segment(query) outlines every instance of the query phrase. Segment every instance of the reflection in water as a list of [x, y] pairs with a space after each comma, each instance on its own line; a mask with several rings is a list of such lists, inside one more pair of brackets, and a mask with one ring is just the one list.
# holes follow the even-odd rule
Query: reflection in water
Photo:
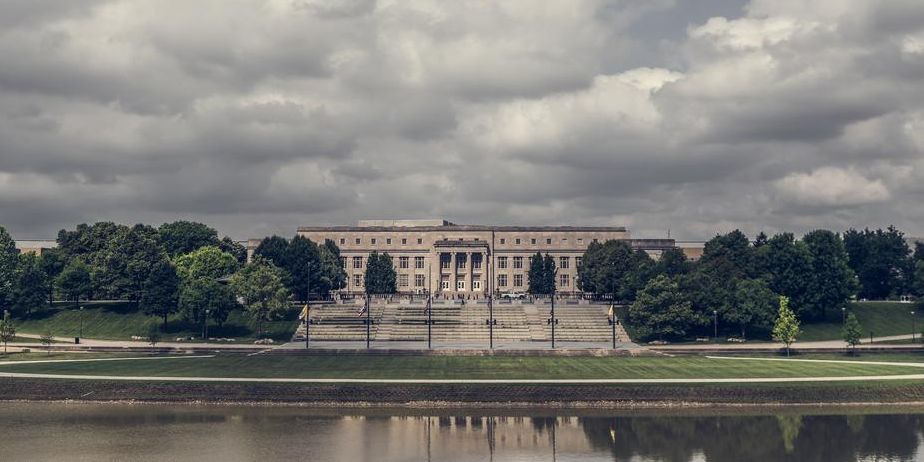
[[833, 414], [829, 413], [742, 415], [649, 414], [556, 416], [497, 415], [496, 411], [460, 412], [455, 415], [390, 415], [383, 411], [346, 411], [347, 416], [328, 411], [287, 408], [264, 408], [35, 404], [3, 404], [0, 408], [0, 433], [3, 437], [3, 460], [199, 460], [210, 461], [255, 460], [434, 461], [583, 460], [616, 461], [788, 461], [924, 460], [921, 448], [924, 413], [871, 413]]

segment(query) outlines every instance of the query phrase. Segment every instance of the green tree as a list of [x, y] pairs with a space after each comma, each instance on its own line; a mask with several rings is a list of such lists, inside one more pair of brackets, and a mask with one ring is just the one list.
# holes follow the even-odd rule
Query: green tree
[[545, 267], [543, 257], [538, 251], [534, 256], [530, 257], [529, 262], [529, 268], [527, 273], [528, 285], [528, 293], [535, 295], [543, 295], [551, 293], [546, 286]]
[[274, 235], [269, 237], [264, 238], [255, 250], [255, 254], [260, 256], [269, 261], [279, 268], [284, 268], [286, 263], [286, 259], [289, 248], [288, 240], [280, 236]]
[[581, 264], [578, 268], [578, 289], [593, 294], [598, 297], [613, 295], [617, 298], [623, 294], [627, 285], [627, 278], [636, 260], [636, 256], [629, 244], [622, 240], [610, 240], [603, 243], [594, 242], [589, 245], [583, 256]]
[[262, 338], [264, 321], [276, 319], [289, 308], [290, 294], [284, 283], [284, 275], [283, 271], [264, 258], [258, 256], [249, 264], [236, 273], [231, 280], [231, 286], [237, 296], [241, 298], [244, 307], [257, 323], [258, 327], [258, 335]]
[[650, 257], [646, 251], [639, 249], [634, 251], [630, 269], [625, 276], [622, 290], [620, 294], [620, 299], [630, 301], [635, 300], [636, 294], [646, 286], [649, 280], [657, 274], [657, 263]]
[[847, 316], [845, 324], [843, 328], [843, 339], [851, 349], [855, 351], [857, 346], [860, 342], [862, 334], [862, 329], [855, 315], [851, 312]]
[[556, 290], [556, 278], [558, 273], [554, 258], [547, 253], [543, 258], [543, 273], [542, 273], [544, 281], [543, 283], [544, 289], [547, 294], [554, 294]]
[[392, 294], [396, 292], [396, 280], [397, 276], [392, 259], [387, 253], [379, 254], [374, 250], [369, 256], [364, 277], [364, 281], [366, 293], [371, 294]]
[[789, 357], [791, 344], [795, 342], [799, 334], [801, 333], [799, 320], [796, 317], [794, 312], [789, 307], [789, 299], [785, 296], [780, 296], [779, 301], [779, 308], [778, 315], [773, 328], [773, 335], [775, 339], [785, 344], [787, 355]]
[[727, 278], [735, 277], [740, 279], [754, 277], [757, 269], [754, 264], [755, 257], [754, 252], [746, 235], [739, 230], [735, 230], [724, 235], [718, 235], [706, 242], [704, 246], [703, 254], [698, 263], [701, 268], [714, 274], [721, 274]]
[[17, 252], [14, 241], [6, 229], [0, 226], [0, 308], [8, 307], [12, 301], [14, 284], [15, 282], [18, 263]]
[[49, 281], [47, 298], [49, 306], [54, 302], [54, 290], [55, 288], [53, 283], [63, 270], [66, 263], [58, 249], [48, 249], [41, 254], [40, 265], [46, 276], [46, 280]]
[[172, 257], [189, 253], [206, 246], [219, 246], [220, 242], [218, 238], [218, 234], [216, 230], [202, 223], [186, 221], [177, 221], [170, 223], [166, 223], [160, 226], [157, 230], [162, 244], [166, 252]]
[[340, 249], [332, 240], [326, 239], [324, 245], [319, 246], [320, 273], [320, 277], [318, 290], [323, 294], [327, 294], [331, 291], [340, 289], [346, 286], [347, 276], [343, 262], [340, 256]]
[[219, 249], [232, 255], [242, 264], [246, 262], [247, 252], [246, 247], [242, 244], [233, 240], [228, 236], [224, 236], [219, 243]]
[[804, 242], [796, 241], [791, 233], [781, 233], [772, 237], [766, 246], [762, 247], [761, 251], [766, 251], [766, 267], [769, 286], [775, 293], [786, 296], [796, 308], [800, 319], [821, 319], [820, 308], [808, 303], [814, 275], [812, 255], [807, 246]]
[[41, 266], [41, 258], [34, 254], [28, 253], [19, 255], [19, 267], [13, 292], [13, 308], [18, 312], [28, 315], [35, 309], [44, 307], [50, 284], [48, 278]]
[[637, 328], [643, 337], [649, 338], [655, 336], [659, 337], [684, 338], [694, 323], [694, 316], [690, 302], [684, 298], [677, 283], [663, 275], [658, 275], [649, 281], [643, 290], [639, 292], [637, 299], [629, 308], [628, 322]]
[[735, 280], [735, 290], [718, 311], [724, 322], [738, 326], [742, 338], [746, 338], [747, 327], [766, 329], [771, 329], [774, 318], [774, 310], [776, 306], [777, 295], [770, 290], [766, 282], [760, 279]]
[[147, 332], [146, 339], [153, 349], [160, 340], [161, 335], [159, 330], [156, 325], [150, 325]]
[[122, 235], [117, 236], [112, 239], [109, 246], [105, 249], [102, 264], [95, 268], [94, 291], [104, 296], [119, 299], [125, 298], [136, 301], [140, 299], [144, 284], [156, 262], [167, 260], [167, 256], [160, 242], [157, 230], [150, 226], [138, 224], [130, 228]]
[[872, 231], [868, 229], [861, 231], [851, 229], [846, 232], [843, 239], [848, 256], [849, 265], [859, 280], [859, 297], [872, 300], [885, 299], [891, 296], [900, 295], [908, 291], [913, 265], [909, 257], [910, 251], [902, 233], [892, 225], [885, 230], [879, 229]]
[[206, 314], [220, 326], [226, 321], [230, 313], [237, 305], [232, 289], [226, 285], [219, 283], [211, 278], [200, 278], [183, 282], [179, 300], [179, 308], [183, 318], [197, 325], [204, 323]]
[[54, 337], [53, 333], [48, 329], [40, 338], [40, 343], [46, 347], [46, 352], [49, 356], [51, 351], [51, 346], [54, 342]]
[[811, 268], [807, 294], [805, 298], [806, 304], [810, 307], [807, 311], [812, 313], [814, 319], [825, 320], [830, 312], [836, 312], [846, 306], [856, 289], [856, 278], [849, 266], [847, 253], [843, 242], [839, 235], [827, 230], [814, 230], [805, 235], [802, 240], [805, 244], [811, 256]]
[[690, 268], [690, 263], [682, 249], [676, 247], [672, 247], [662, 252], [655, 269], [657, 274], [663, 274], [669, 277], [676, 277], [687, 273]]
[[284, 262], [284, 267], [289, 274], [290, 278], [288, 286], [291, 292], [300, 300], [309, 300], [309, 291], [317, 293], [321, 279], [321, 267], [318, 247], [314, 242], [303, 236], [297, 235], [289, 242]]
[[4, 354], [7, 354], [7, 343], [14, 340], [16, 335], [16, 329], [9, 311], [4, 309], [3, 319], [0, 322], [0, 339], [4, 344]]
[[79, 305], [79, 300], [83, 297], [87, 297], [91, 290], [91, 281], [90, 272], [88, 266], [79, 259], [74, 259], [65, 267], [56, 280], [56, 284], [63, 295], [66, 299], [74, 301], [75, 308]]
[[217, 246], [205, 246], [186, 254], [178, 256], [175, 260], [176, 269], [177, 273], [183, 281], [190, 281], [205, 278], [214, 280], [234, 274], [240, 267], [238, 260], [233, 255], [223, 251]]
[[166, 327], [169, 314], [177, 311], [178, 301], [178, 292], [180, 280], [172, 263], [168, 260], [160, 260], [153, 264], [143, 285], [138, 304], [139, 308], [148, 315], [158, 316], [162, 317], [164, 327]]

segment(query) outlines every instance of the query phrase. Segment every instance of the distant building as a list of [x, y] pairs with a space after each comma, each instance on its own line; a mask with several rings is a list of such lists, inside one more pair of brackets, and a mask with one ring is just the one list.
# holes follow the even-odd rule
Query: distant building
[[57, 248], [57, 242], [53, 239], [25, 239], [21, 240], [15, 240], [15, 248], [21, 253], [32, 253], [41, 256], [46, 250]]
[[[366, 263], [370, 252], [389, 253], [396, 267], [398, 291], [404, 293], [425, 293], [428, 289], [441, 296], [457, 298], [480, 298], [488, 292], [525, 292], [528, 287], [529, 258], [539, 252], [553, 256], [558, 270], [556, 281], [558, 294], [577, 294], [577, 266], [590, 243], [611, 240], [627, 240], [634, 248], [643, 250], [657, 258], [662, 251], [675, 246], [674, 239], [632, 239], [627, 228], [619, 226], [514, 226], [460, 225], [444, 220], [431, 220], [362, 220], [355, 226], [307, 226], [298, 229], [298, 234], [319, 243], [331, 238], [339, 247], [343, 263], [348, 275], [348, 284], [343, 292], [356, 294], [364, 292], [363, 281]], [[260, 240], [249, 240], [247, 257], [251, 257]]]

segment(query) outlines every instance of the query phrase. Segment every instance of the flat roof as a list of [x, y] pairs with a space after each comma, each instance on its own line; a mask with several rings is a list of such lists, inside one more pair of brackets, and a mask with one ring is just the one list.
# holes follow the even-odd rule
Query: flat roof
[[487, 225], [459, 225], [452, 224], [439, 226], [306, 226], [298, 228], [298, 232], [380, 232], [449, 231], [485, 231], [508, 232], [628, 232], [627, 228], [623, 226], [511, 226], [501, 225], [497, 226]]

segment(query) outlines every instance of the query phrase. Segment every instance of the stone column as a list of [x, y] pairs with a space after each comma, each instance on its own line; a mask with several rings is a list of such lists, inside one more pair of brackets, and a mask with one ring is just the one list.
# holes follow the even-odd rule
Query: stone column
[[450, 252], [450, 276], [449, 274], [450, 282], [449, 287], [449, 292], [454, 295], [457, 290], [456, 284], [457, 272], [456, 265], [457, 267], [456, 258], [456, 252]]
[[473, 270], [474, 272], [473, 258], [474, 252], [468, 252], [466, 253], [468, 261], [466, 262], [468, 272], [467, 275], [467, 290], [468, 294], [474, 294], [473, 285], [472, 286], [473, 278]]

